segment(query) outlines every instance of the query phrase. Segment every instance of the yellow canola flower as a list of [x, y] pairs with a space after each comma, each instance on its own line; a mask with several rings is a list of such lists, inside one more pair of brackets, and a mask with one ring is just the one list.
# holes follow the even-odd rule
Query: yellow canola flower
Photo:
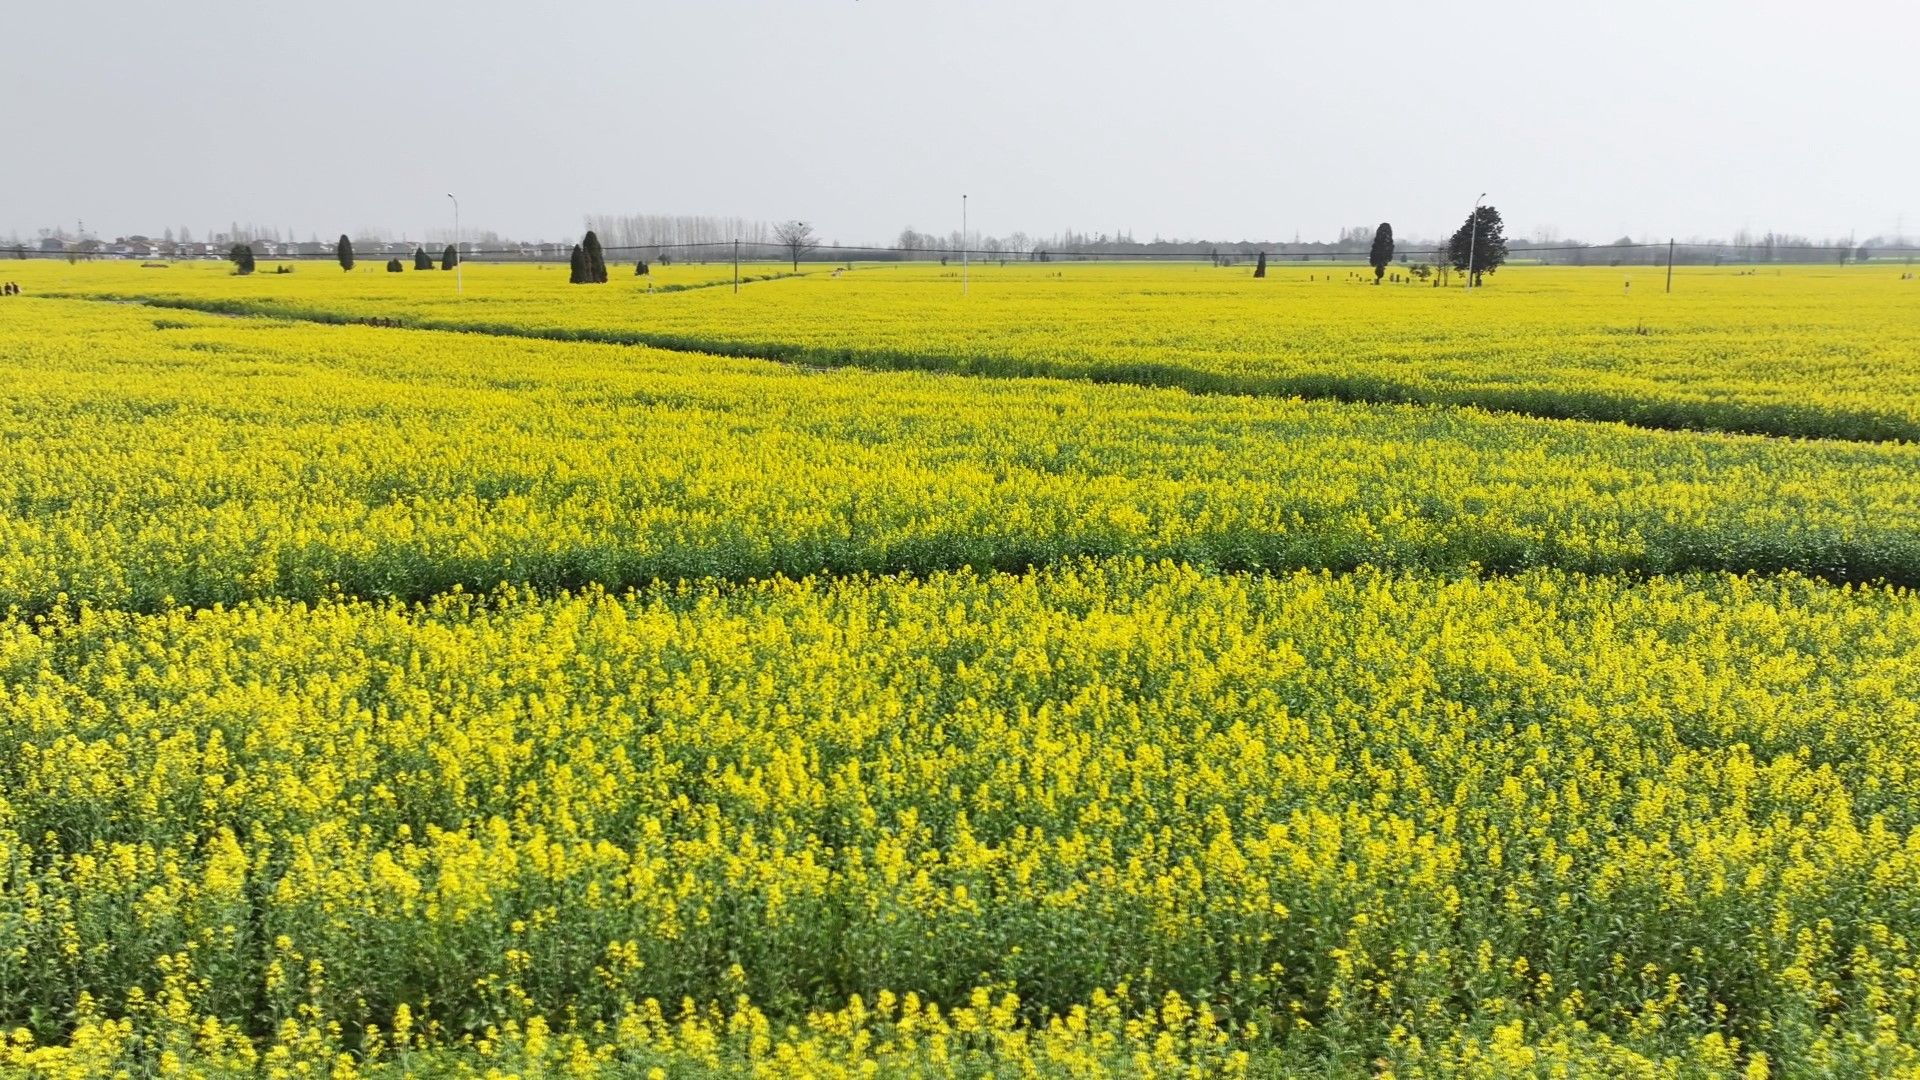
[[[1914, 447], [1662, 432], [1411, 405], [1370, 406], [1039, 380], [821, 371], [637, 348], [219, 318], [32, 296], [0, 307], [0, 1075], [1920, 1076], [1920, 604]], [[1400, 290], [1433, 338], [1355, 336], [1387, 294], [1287, 276], [1259, 296], [1241, 278], [1096, 268], [1080, 284], [1010, 272], [978, 355], [1035, 372], [1121, 375], [1159, 354], [1181, 377], [1305, 379], [1326, 352], [1293, 316], [1259, 315], [1242, 341], [1204, 316], [1291, 297], [1434, 392], [1489, 394], [1544, 412], [1542, 385], [1650, 410], [1639, 421], [1791, 419], [1831, 434], [1905, 423], [1911, 331], [1890, 282], [1802, 271], [1783, 282], [1702, 277], [1700, 300], [1648, 314], [1654, 333], [1604, 329], [1621, 313], [1586, 294], [1599, 271], [1488, 292], [1510, 321], [1476, 338], [1447, 294]], [[913, 363], [898, 324], [861, 276], [770, 283], [746, 303], [810, 348], [841, 348], [815, 290], [844, 286], [873, 346]], [[475, 274], [524, 291], [520, 327], [626, 325], [606, 295], [545, 288], [534, 269]], [[930, 366], [958, 366], [964, 338], [917, 269], [897, 272]], [[719, 293], [674, 293], [653, 314], [735, 343], [750, 330]], [[419, 279], [348, 281], [351, 306], [391, 303], [452, 319]], [[1107, 352], [1113, 307], [1137, 302], [1183, 334]], [[267, 284], [181, 269], [181, 293], [261, 303]], [[134, 276], [133, 268], [29, 266], [82, 291]]]
[[[798, 277], [731, 290], [731, 267], [686, 265], [655, 269], [682, 289], [656, 291], [670, 282], [618, 275], [601, 287], [568, 286], [564, 272], [538, 266], [469, 264], [465, 291], [456, 297], [442, 274], [341, 273], [303, 262], [293, 274], [230, 275], [224, 263], [176, 264], [162, 272], [116, 262], [29, 261], [8, 267], [31, 294], [154, 299], [218, 310], [340, 321], [392, 319], [409, 326], [690, 348], [720, 355], [774, 355], [805, 363], [1148, 383], [1201, 391], [1470, 405], [1545, 415], [1800, 436], [1878, 439], [1920, 437], [1920, 327], [1911, 316], [1917, 284], [1897, 264], [1679, 267], [1673, 291], [1626, 287], [1647, 268], [1609, 267], [1600, 249], [1546, 254], [1559, 265], [1508, 265], [1469, 295], [1412, 278], [1410, 265], [1393, 269], [1404, 281], [1376, 289], [1365, 267], [1275, 260], [1263, 280], [1242, 265], [1045, 262], [976, 266], [964, 295], [951, 268], [870, 263], [841, 276], [806, 267]], [[1035, 447], [1071, 447], [1076, 436], [1058, 431]], [[749, 279], [789, 269], [748, 266]]]
[[[1134, 554], [1224, 568], [1398, 566], [1457, 571], [1545, 566], [1578, 571], [1797, 570], [1846, 578], [1920, 579], [1920, 447], [1663, 432], [1446, 409], [1227, 396], [1044, 380], [987, 380], [848, 371], [827, 375], [782, 365], [548, 341], [229, 319], [87, 302], [30, 298], [0, 309], [0, 609], [48, 615], [90, 605], [153, 611], [272, 598], [483, 596], [503, 583], [551, 588], [716, 576], [740, 580], [821, 572], [920, 572], [964, 566], [1016, 568], [1079, 556]], [[1055, 681], [1052, 656], [1029, 652], [1008, 673], [1036, 686]], [[334, 797], [333, 778], [311, 777], [316, 804]], [[85, 784], [125, 770], [108, 755]], [[538, 694], [526, 706], [538, 714], [560, 699]]]
[[[1895, 1076], [1912, 1055], [1919, 931], [1905, 892], [1920, 864], [1911, 818], [1920, 745], [1920, 603], [1908, 591], [1717, 575], [1643, 580], [1537, 570], [1494, 579], [1394, 572], [1229, 574], [1113, 558], [1018, 574], [958, 571], [919, 577], [661, 585], [639, 592], [449, 594], [429, 601], [257, 601], [196, 612], [100, 612], [0, 626], [8, 683], [5, 761], [34, 763], [9, 784], [3, 842], [13, 858], [0, 941], [11, 964], [15, 1063], [118, 1045], [108, 1023], [179, 1032], [183, 1068], [237, 1037], [274, 1069], [355, 1052], [362, 1071], [483, 1052], [503, 1069], [592, 1071], [646, 1050], [666, 1068], [874, 1062], [899, 1070], [1032, 1060], [1041, 1072], [1248, 1071], [1311, 1060], [1326, 1041], [1377, 1032], [1393, 1070], [1688, 1061], [1709, 1072], [1825, 1061]], [[95, 1027], [35, 1031], [31, 1019], [86, 998], [103, 1004]], [[132, 763], [111, 787], [85, 784], [108, 749]], [[1757, 1004], [1784, 1018], [1769, 1029], [1745, 1023]]]

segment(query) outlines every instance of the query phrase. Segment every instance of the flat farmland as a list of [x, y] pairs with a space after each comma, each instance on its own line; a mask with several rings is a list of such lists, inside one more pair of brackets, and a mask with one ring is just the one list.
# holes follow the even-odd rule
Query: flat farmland
[[[1246, 266], [1017, 263], [972, 266], [964, 295], [958, 265], [866, 263], [841, 271], [809, 263], [805, 274], [732, 291], [730, 265], [676, 265], [658, 270], [660, 283], [621, 274], [583, 298], [560, 268], [470, 265], [466, 296], [455, 298], [446, 273], [392, 274], [297, 262], [295, 274], [233, 277], [219, 264], [178, 264], [170, 269], [34, 262], [24, 268], [37, 293], [142, 298], [215, 310], [331, 320], [391, 318], [412, 326], [646, 345], [835, 366], [929, 369], [993, 376], [1051, 376], [1266, 396], [1466, 405], [1552, 417], [1621, 421], [1642, 426], [1865, 440], [1920, 438], [1920, 379], [1911, 362], [1920, 346], [1920, 285], [1892, 265], [1816, 267], [1680, 267], [1670, 296], [1658, 267], [1508, 267], [1473, 294], [1415, 283], [1372, 287], [1366, 266], [1275, 263], [1266, 279], [1254, 279]], [[758, 263], [742, 274], [769, 275], [787, 268]]]
[[1670, 297], [1653, 268], [1505, 267], [1480, 291], [1359, 282], [1350, 266], [999, 264], [936, 264], [756, 265], [736, 295], [730, 266], [678, 264], [588, 287], [541, 267], [468, 265], [456, 299], [450, 274], [264, 267], [248, 278], [211, 265], [21, 262], [0, 322], [0, 1069], [31, 1075], [1647, 1076], [1914, 1075], [1920, 1061], [1920, 327], [1916, 286], [1889, 267], [1681, 268]]

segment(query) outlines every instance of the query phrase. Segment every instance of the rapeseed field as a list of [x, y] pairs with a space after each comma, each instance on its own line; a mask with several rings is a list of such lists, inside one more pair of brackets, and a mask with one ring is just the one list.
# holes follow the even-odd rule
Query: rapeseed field
[[1690, 271], [1671, 301], [1612, 270], [1510, 267], [1485, 292], [1346, 284], [1343, 269], [1280, 267], [1262, 283], [1217, 267], [983, 266], [964, 302], [941, 267], [888, 266], [757, 282], [649, 295], [631, 282], [573, 288], [535, 268], [470, 266], [460, 302], [438, 274], [366, 275], [304, 264], [288, 276], [30, 263], [0, 314], [0, 1072], [32, 1076], [1068, 1076], [1637, 1077], [1920, 1076], [1920, 483], [1911, 287], [1870, 268]]
[[146, 270], [125, 264], [32, 263], [21, 271], [40, 293], [148, 298], [221, 310], [327, 319], [397, 318], [409, 325], [646, 345], [782, 359], [820, 366], [927, 369], [1001, 376], [1058, 376], [1219, 392], [1361, 401], [1463, 404], [1543, 416], [1622, 421], [1644, 426], [1851, 439], [1920, 440], [1920, 379], [1911, 362], [1920, 349], [1920, 286], [1901, 265], [1679, 267], [1671, 295], [1651, 267], [1510, 267], [1493, 287], [1469, 293], [1417, 284], [1370, 286], [1370, 270], [1328, 263], [1278, 264], [1261, 280], [1243, 266], [1026, 264], [976, 266], [963, 296], [957, 266], [866, 263], [836, 276], [826, 268], [732, 292], [726, 265], [676, 266], [665, 272], [719, 287], [650, 293], [647, 280], [621, 276], [584, 294], [558, 270], [524, 266], [470, 267], [467, 294], [457, 299], [442, 274], [341, 273], [328, 265], [299, 264], [296, 274], [233, 277], [219, 263]]

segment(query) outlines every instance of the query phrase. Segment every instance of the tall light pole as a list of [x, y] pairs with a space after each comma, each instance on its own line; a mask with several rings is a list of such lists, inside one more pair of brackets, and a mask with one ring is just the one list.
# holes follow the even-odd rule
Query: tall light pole
[[456, 284], [456, 295], [461, 295], [463, 291], [463, 283], [462, 279], [464, 259], [463, 254], [460, 249], [459, 202], [453, 193], [447, 193], [447, 197], [453, 202], [454, 212], [454, 233], [453, 248], [455, 256]]
[[1484, 191], [1477, 196], [1471, 219], [1470, 234], [1469, 263], [1466, 269], [1468, 278], [1466, 285], [1468, 292], [1472, 289], [1475, 277], [1475, 266], [1474, 261], [1477, 238], [1477, 215], [1486, 194]]
[[968, 294], [968, 241], [967, 210], [967, 196], [963, 193], [962, 199], [963, 203], [963, 226], [961, 239], [963, 262], [963, 296]]

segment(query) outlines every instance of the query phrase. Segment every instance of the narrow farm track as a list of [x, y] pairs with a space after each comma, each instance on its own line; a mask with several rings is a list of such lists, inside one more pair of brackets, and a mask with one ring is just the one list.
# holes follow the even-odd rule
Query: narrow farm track
[[[1210, 373], [1177, 363], [1132, 363], [1112, 368], [1052, 365], [1028, 359], [983, 354], [958, 363], [953, 358], [881, 348], [823, 348], [791, 343], [753, 342], [631, 328], [552, 327], [426, 316], [408, 318], [397, 328], [486, 335], [496, 337], [633, 346], [701, 355], [760, 360], [814, 368], [848, 367], [877, 371], [919, 371], [983, 378], [1057, 378], [1213, 395], [1296, 398], [1368, 405], [1413, 405], [1470, 409], [1547, 420], [1617, 424], [1651, 431], [1704, 432], [1819, 441], [1872, 443], [1920, 441], [1920, 427], [1874, 420], [1855, 433], [1812, 429], [1795, 408], [1753, 409], [1737, 422], [1690, 407], [1617, 394], [1567, 392], [1563, 397], [1485, 389], [1441, 393], [1430, 387], [1383, 383], [1376, 378], [1330, 372], [1254, 377]], [[46, 293], [53, 298], [153, 306], [231, 317], [256, 317], [334, 325], [365, 324], [369, 316], [271, 300], [70, 292]], [[727, 281], [673, 287], [662, 292], [710, 289], [732, 284]], [[805, 273], [765, 276], [741, 281], [767, 282], [810, 276]]]

